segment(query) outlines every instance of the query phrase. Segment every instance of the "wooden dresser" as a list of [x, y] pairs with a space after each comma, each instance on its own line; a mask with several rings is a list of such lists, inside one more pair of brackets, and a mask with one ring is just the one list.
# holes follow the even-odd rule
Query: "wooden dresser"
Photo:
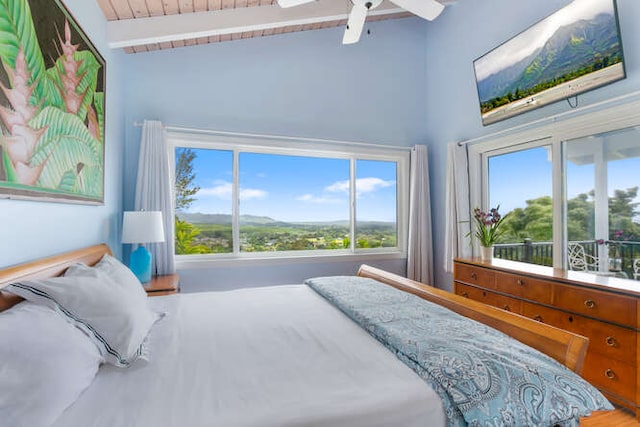
[[612, 402], [630, 409], [640, 418], [640, 374], [637, 363], [640, 344], [638, 334], [640, 326], [640, 282], [569, 271], [498, 259], [484, 262], [477, 259], [456, 259], [454, 263], [454, 293], [491, 305], [588, 337], [590, 341], [582, 373], [584, 378], [599, 388]]

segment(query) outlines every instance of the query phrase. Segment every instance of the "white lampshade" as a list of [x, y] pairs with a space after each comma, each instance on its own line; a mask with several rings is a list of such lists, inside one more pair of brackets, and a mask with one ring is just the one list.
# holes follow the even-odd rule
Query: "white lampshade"
[[124, 213], [122, 236], [122, 243], [142, 243], [163, 242], [165, 239], [162, 218], [162, 212], [158, 211], [129, 211]]

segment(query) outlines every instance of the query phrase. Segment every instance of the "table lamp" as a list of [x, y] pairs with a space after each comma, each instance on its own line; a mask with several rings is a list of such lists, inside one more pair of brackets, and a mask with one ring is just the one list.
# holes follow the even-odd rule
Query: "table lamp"
[[139, 244], [138, 248], [130, 254], [130, 258], [129, 267], [132, 271], [142, 283], [150, 282], [151, 276], [152, 254], [144, 247], [145, 243], [164, 242], [164, 230], [162, 220], [162, 213], [159, 211], [128, 211], [124, 212], [122, 236], [122, 243]]

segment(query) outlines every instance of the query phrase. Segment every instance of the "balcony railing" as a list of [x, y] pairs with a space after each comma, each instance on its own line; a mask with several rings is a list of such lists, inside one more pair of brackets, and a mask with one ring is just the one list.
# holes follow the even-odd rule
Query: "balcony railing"
[[[609, 241], [605, 244], [599, 245], [597, 241], [593, 240], [586, 241], [573, 241], [569, 243], [579, 243], [584, 249], [586, 254], [597, 258], [599, 246], [604, 249], [604, 253], [608, 253], [610, 271], [615, 272], [622, 277], [634, 278], [634, 273], [639, 274], [634, 269], [634, 260], [640, 258], [640, 242], [630, 241]], [[552, 242], [533, 242], [529, 239], [524, 239], [523, 243], [498, 244], [494, 246], [494, 256], [498, 258], [524, 262], [540, 265], [548, 266], [552, 266], [553, 260], [553, 246]]]

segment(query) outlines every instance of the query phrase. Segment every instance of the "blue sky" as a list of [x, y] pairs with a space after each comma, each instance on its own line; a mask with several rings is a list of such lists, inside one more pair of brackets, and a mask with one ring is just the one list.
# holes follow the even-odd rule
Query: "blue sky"
[[[526, 207], [526, 200], [552, 195], [552, 167], [547, 150], [542, 147], [491, 157], [489, 166], [490, 170], [490, 203], [492, 207], [500, 205], [500, 212], [504, 214], [517, 207]], [[608, 161], [608, 194], [612, 196], [615, 189], [626, 189], [640, 185], [640, 158], [636, 157], [619, 160]], [[580, 166], [569, 162], [567, 168], [567, 195], [569, 199], [574, 197], [581, 193], [586, 193], [593, 189], [595, 180], [593, 163]], [[640, 203], [640, 197], [635, 200]]]
[[[277, 220], [293, 222], [349, 220], [349, 160], [290, 156], [254, 153], [240, 153], [239, 161], [240, 201], [240, 215], [250, 215], [267, 216]], [[233, 152], [228, 151], [193, 149], [198, 154], [193, 163], [196, 178], [194, 183], [201, 188], [188, 212], [231, 214]], [[360, 160], [356, 162], [357, 220], [396, 221], [395, 193], [396, 189], [396, 164], [392, 162], [368, 161]]]

